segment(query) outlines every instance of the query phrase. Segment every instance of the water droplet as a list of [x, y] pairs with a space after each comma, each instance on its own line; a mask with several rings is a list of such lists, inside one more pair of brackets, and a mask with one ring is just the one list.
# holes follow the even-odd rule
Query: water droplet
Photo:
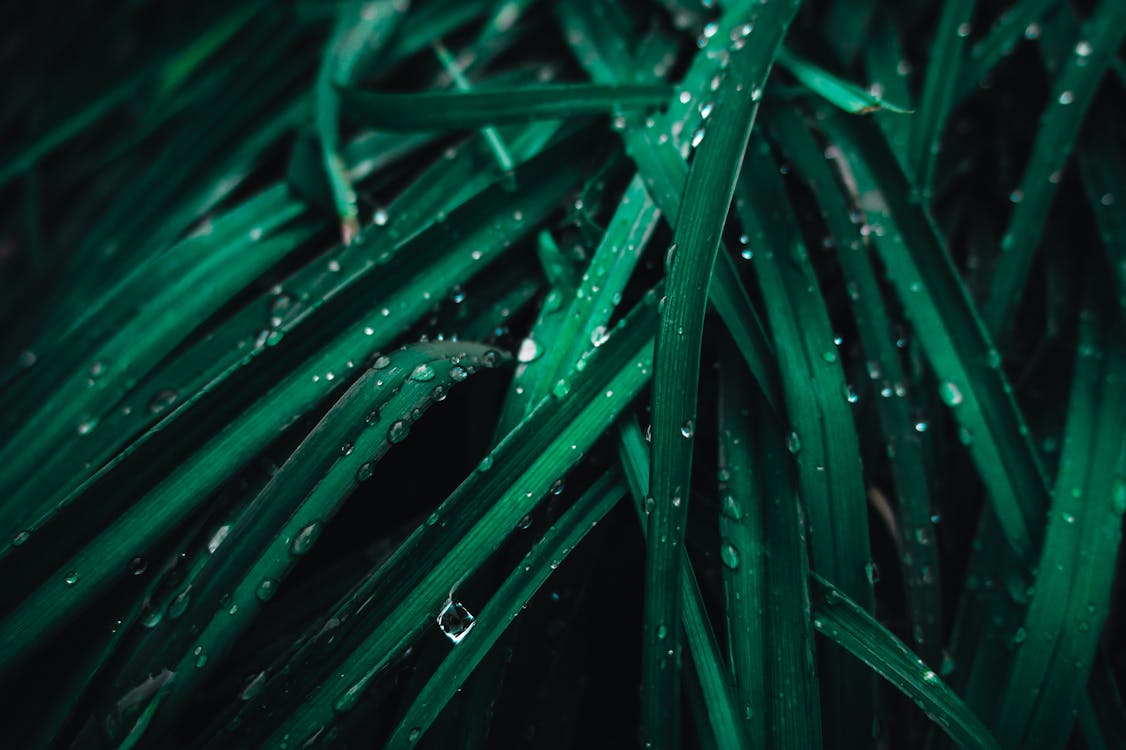
[[1027, 40], [1035, 40], [1039, 38], [1041, 33], [1041, 28], [1038, 23], [1030, 23], [1025, 30], [1024, 35]]
[[928, 669], [923, 672], [922, 677], [924, 681], [932, 683], [938, 682], [938, 677], [934, 671]]
[[914, 427], [915, 431], [921, 433], [925, 433], [929, 427], [928, 422], [924, 420], [920, 420], [915, 423]]
[[876, 584], [880, 579], [880, 572], [877, 565], [874, 561], [870, 561], [865, 564], [865, 571], [867, 579], [870, 584]]
[[690, 146], [694, 148], [698, 147], [702, 142], [705, 135], [705, 131], [703, 127], [699, 127], [693, 134], [690, 141]]
[[822, 358], [826, 363], [834, 363], [838, 361], [838, 356], [835, 350], [827, 350], [821, 354]]
[[88, 435], [97, 426], [97, 419], [86, 419], [79, 423], [77, 427], [77, 433], [82, 436]]
[[449, 598], [436, 618], [436, 622], [443, 633], [455, 644], [459, 644], [472, 629], [475, 623], [475, 617], [460, 603]]
[[384, 226], [388, 223], [389, 217], [388, 213], [385, 208], [379, 207], [374, 211], [373, 218], [373, 223], [377, 226]]
[[721, 510], [724, 516], [733, 521], [738, 522], [742, 520], [742, 512], [737, 500], [731, 493], [725, 493], [721, 500]]
[[946, 381], [940, 385], [940, 395], [944, 403], [951, 407], [956, 406], [962, 403], [963, 399], [962, 393], [955, 383], [951, 381]]
[[1087, 57], [1092, 53], [1093, 49], [1092, 45], [1087, 40], [1080, 40], [1075, 47], [1075, 54], [1080, 57]]
[[801, 451], [802, 445], [800, 437], [796, 431], [792, 431], [788, 434], [786, 445], [790, 453], [796, 455]]
[[592, 330], [590, 339], [592, 344], [595, 348], [599, 347], [609, 339], [609, 335], [606, 328], [603, 326], [599, 326]]
[[320, 533], [321, 527], [319, 523], [314, 522], [307, 525], [300, 530], [294, 538], [291, 545], [291, 550], [294, 555], [302, 555], [308, 552], [315, 542]]
[[691, 100], [691, 93], [686, 90], [685, 91], [681, 91], [678, 98], [679, 98], [680, 103], [685, 104], [689, 103]]
[[389, 357], [385, 355], [379, 355], [372, 361], [372, 369], [379, 370], [387, 368], [392, 363]]
[[667, 636], [667, 627], [663, 624], [658, 626], [656, 633], [658, 640], [664, 640]]
[[426, 363], [424, 363], [417, 366], [412, 372], [410, 376], [412, 380], [420, 382], [427, 382], [432, 380], [435, 378], [436, 374], [432, 366]]
[[703, 103], [700, 107], [699, 112], [701, 119], [707, 119], [710, 115], [714, 109], [714, 103], [709, 101], [710, 102]]
[[374, 462], [369, 461], [361, 464], [358, 468], [355, 476], [358, 482], [363, 482], [371, 478], [374, 472]]
[[78, 582], [79, 578], [79, 574], [75, 571], [71, 571], [65, 576], [64, 581], [67, 586], [73, 586]]
[[1065, 90], [1059, 95], [1058, 100], [1061, 105], [1067, 105], [1071, 104], [1074, 100], [1074, 93], [1069, 90]]
[[1014, 204], [1020, 203], [1023, 199], [1023, 191], [1019, 189], [1014, 189], [1009, 196], [1009, 200]]
[[481, 472], [486, 472], [490, 470], [493, 464], [493, 459], [491, 454], [485, 456], [481, 461], [478, 466], [478, 470]]
[[552, 394], [557, 398], [563, 398], [569, 393], [570, 387], [569, 382], [565, 379], [559, 379], [552, 388]]
[[27, 543], [31, 536], [31, 531], [23, 530], [16, 534], [12, 540], [12, 546], [18, 547]]
[[847, 384], [843, 388], [846, 401], [851, 404], [859, 403], [859, 396], [851, 384]]
[[565, 481], [562, 477], [553, 483], [550, 489], [550, 493], [554, 496], [559, 496], [564, 492], [565, 488]]
[[971, 32], [971, 24], [968, 22], [962, 22], [957, 28], [957, 35], [962, 38], [968, 37]]
[[278, 585], [274, 579], [270, 578], [266, 578], [261, 581], [256, 590], [255, 595], [261, 602], [266, 602], [273, 598], [276, 593]]
[[418, 741], [422, 734], [422, 730], [418, 727], [414, 727], [409, 730], [408, 735], [408, 742], [414, 743]]
[[754, 87], [750, 93], [751, 100], [755, 102], [761, 100], [763, 92], [761, 87]]
[[178, 618], [185, 612], [189, 605], [191, 600], [191, 590], [189, 586], [172, 599], [167, 608], [167, 616], [170, 620], [174, 620]]
[[728, 542], [722, 542], [720, 550], [720, 554], [721, 560], [725, 567], [734, 570], [738, 568], [740, 563], [740, 556], [738, 551], [733, 545]]
[[542, 351], [538, 344], [531, 338], [524, 338], [521, 343], [517, 355], [517, 361], [521, 363], [529, 363], [541, 357]]
[[689, 419], [684, 422], [681, 428], [681, 433], [684, 438], [690, 438], [693, 436], [694, 428], [693, 420]]
[[148, 563], [143, 557], [133, 557], [128, 566], [128, 571], [131, 575], [136, 576], [142, 575], [147, 569]]
[[482, 364], [487, 368], [491, 368], [496, 367], [500, 360], [500, 355], [497, 351], [490, 349], [485, 352], [481, 357]]
[[1076, 518], [1073, 514], [1065, 512], [1060, 515], [1062, 519], [1066, 524], [1072, 525], [1076, 523]]
[[404, 441], [408, 436], [410, 429], [410, 425], [404, 420], [397, 420], [389, 427], [387, 437], [390, 443], [394, 444], [398, 444]]

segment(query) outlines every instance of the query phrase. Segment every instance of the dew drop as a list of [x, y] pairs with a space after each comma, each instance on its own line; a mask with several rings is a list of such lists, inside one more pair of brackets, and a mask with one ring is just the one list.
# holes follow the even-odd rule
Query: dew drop
[[374, 211], [373, 218], [373, 223], [377, 226], [384, 226], [388, 223], [389, 217], [388, 213], [385, 208], [379, 207]]
[[720, 554], [721, 560], [725, 567], [732, 570], [736, 570], [739, 566], [740, 562], [740, 556], [738, 551], [733, 545], [728, 542], [721, 543]]
[[542, 350], [536, 342], [531, 338], [524, 338], [521, 343], [517, 355], [517, 361], [521, 363], [529, 363], [534, 361], [542, 355]]
[[796, 431], [791, 431], [788, 436], [786, 442], [787, 448], [791, 454], [796, 455], [801, 451], [802, 445], [800, 437]]
[[940, 395], [944, 403], [951, 407], [956, 406], [962, 403], [963, 399], [962, 393], [955, 383], [951, 381], [945, 381], [940, 387]]
[[694, 425], [693, 420], [689, 419], [682, 424], [681, 431], [682, 436], [687, 439], [692, 437], [694, 432]]
[[12, 540], [12, 546], [18, 547], [27, 543], [31, 536], [30, 531], [24, 530], [15, 535]]
[[486, 472], [490, 470], [493, 464], [493, 459], [491, 454], [485, 456], [481, 461], [478, 466], [478, 470], [481, 472]]
[[870, 561], [865, 564], [865, 571], [866, 577], [870, 584], [876, 584], [880, 579], [880, 572], [877, 565], [874, 561]]
[[424, 363], [417, 366], [412, 372], [410, 378], [415, 381], [422, 382], [427, 382], [432, 380], [435, 378], [436, 374], [432, 366], [426, 363]]
[[266, 578], [261, 581], [256, 590], [255, 594], [258, 599], [263, 602], [269, 601], [276, 594], [277, 586], [277, 582], [271, 578]]
[[67, 586], [73, 586], [78, 582], [79, 578], [79, 574], [75, 571], [71, 571], [65, 576], [64, 581]]
[[1058, 100], [1061, 105], [1067, 105], [1071, 104], [1074, 100], [1074, 93], [1069, 90], [1065, 90], [1059, 95]]
[[393, 444], [398, 444], [404, 441], [408, 436], [410, 429], [410, 425], [404, 420], [396, 420], [388, 429], [387, 439]]
[[475, 623], [475, 617], [459, 602], [449, 599], [438, 615], [436, 621], [440, 629], [452, 643], [457, 644], [461, 642], [472, 629]]
[[191, 600], [191, 592], [189, 587], [180, 592], [177, 596], [172, 599], [167, 608], [167, 616], [170, 620], [174, 620], [178, 618], [185, 612], [189, 605]]
[[313, 545], [320, 533], [321, 526], [318, 522], [314, 522], [307, 525], [300, 530], [294, 538], [291, 545], [291, 550], [294, 555], [305, 555]]
[[361, 464], [358, 468], [355, 476], [358, 482], [363, 482], [371, 478], [374, 472], [374, 462], [369, 461]]

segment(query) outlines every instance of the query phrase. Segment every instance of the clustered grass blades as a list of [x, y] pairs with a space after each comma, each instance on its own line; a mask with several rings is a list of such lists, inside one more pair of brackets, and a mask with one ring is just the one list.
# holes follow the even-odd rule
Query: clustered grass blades
[[1120, 545], [1126, 497], [1126, 1], [1109, 0], [297, 0], [75, 2], [0, 9], [5, 84], [0, 126], [0, 667], [7, 748], [97, 748], [496, 747], [1086, 749], [1126, 747]]

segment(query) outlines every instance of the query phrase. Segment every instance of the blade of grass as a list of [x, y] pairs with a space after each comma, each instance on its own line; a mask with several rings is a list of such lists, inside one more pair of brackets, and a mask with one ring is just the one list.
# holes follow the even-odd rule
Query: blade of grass
[[952, 0], [943, 4], [928, 55], [923, 87], [917, 106], [918, 110], [911, 133], [908, 164], [915, 183], [925, 197], [930, 195], [937, 157], [941, 150], [943, 137], [947, 120], [955, 104], [954, 92], [958, 82], [971, 21], [977, 0]]
[[[643, 302], [616, 330], [607, 345], [592, 355], [575, 377], [566, 396], [545, 398], [435, 512], [435, 525], [444, 525], [439, 534], [421, 526], [380, 570], [376, 579], [353, 597], [366, 612], [361, 619], [367, 624], [349, 650], [338, 649], [330, 665], [319, 661], [316, 669], [330, 668], [311, 694], [305, 695], [281, 723], [269, 728], [273, 742], [285, 736], [304, 742], [340, 712], [354, 704], [383, 665], [413, 639], [467, 573], [475, 570], [547, 492], [552, 484], [574, 464], [648, 382], [656, 300]], [[263, 702], [284, 697], [276, 690], [265, 693], [260, 701], [249, 703], [247, 709], [260, 710]], [[335, 643], [345, 643], [345, 633]]]
[[[716, 92], [716, 105], [689, 172], [669, 253], [668, 288], [655, 350], [653, 393], [653, 439], [650, 490], [654, 502], [647, 539], [644, 625], [642, 727], [644, 741], [659, 749], [679, 747], [680, 638], [676, 624], [680, 621], [681, 593], [677, 585], [689, 494], [702, 336], [709, 287], [730, 202], [760, 99], [752, 91], [761, 91], [785, 33], [797, 9], [798, 2], [777, 2], [751, 15], [747, 22], [758, 25], [745, 37], [743, 45], [731, 52], [730, 65]], [[656, 636], [663, 630], [670, 632], [668, 643]]]
[[635, 108], [650, 108], [666, 102], [669, 91], [666, 86], [642, 84], [614, 86], [594, 84], [556, 84], [533, 86], [494, 88], [454, 92], [426, 92], [406, 94], [365, 91], [345, 87], [339, 89], [342, 115], [363, 125], [389, 131], [472, 129], [484, 126], [544, 119], [561, 119]]
[[[114, 740], [130, 746], [144, 738], [149, 743], [162, 739], [195, 691], [284, 584], [287, 574], [314, 546], [319, 535], [351, 493], [371, 475], [379, 461], [394, 447], [408, 438], [412, 423], [418, 421], [421, 412], [444, 398], [451, 387], [479, 369], [501, 364], [496, 351], [486, 345], [451, 343], [418, 344], [376, 360], [370, 369], [355, 381], [311, 431], [252, 502], [252, 510], [227, 529], [225, 537], [239, 540], [237, 544], [217, 544], [207, 560], [208, 571], [183, 589], [191, 599], [190, 612], [164, 618], [174, 626], [148, 632], [151, 637], [181, 644], [163, 656], [178, 676], [149, 699], [131, 707], [140, 717], [118, 717], [117, 725], [126, 724], [127, 732]], [[176, 633], [190, 633], [192, 637], [176, 639]]]
[[984, 725], [949, 687], [903, 643], [842, 592], [827, 581], [814, 574], [811, 578], [815, 581], [814, 624], [817, 630], [847, 650], [882, 676], [926, 711], [927, 715], [961, 747], [999, 750], [1001, 746]]
[[[868, 233], [852, 220], [861, 203], [861, 196], [854, 190], [846, 195], [839, 187], [831, 165], [847, 170], [847, 164], [836, 160], [836, 148], [823, 149], [814, 138], [803, 118], [793, 110], [772, 111], [768, 129], [798, 173], [812, 188], [837, 249], [835, 257], [842, 270], [872, 385], [866, 392], [871, 393], [884, 437], [895, 486], [901, 532], [896, 539], [905, 573], [914, 647], [929, 662], [937, 663], [941, 643], [941, 589], [939, 583], [939, 557], [933, 539], [930, 479], [908, 394], [898, 395], [909, 381], [901, 363], [890, 315], [869, 254]], [[857, 187], [846, 172], [839, 181], [845, 190]], [[849, 403], [859, 398], [850, 389], [845, 396]]]
[[[693, 133], [702, 121], [703, 107], [693, 103], [708, 101], [728, 59], [722, 52], [706, 47], [695, 56], [688, 72], [679, 85], [680, 93], [670, 102], [665, 116], [646, 120], [645, 128], [627, 127], [622, 133], [627, 151], [637, 166], [651, 197], [671, 227], [677, 223], [682, 195], [689, 171], [683, 154], [688, 144], [677, 145], [682, 134]], [[609, 6], [587, 0], [556, 5], [555, 9], [562, 26], [573, 32], [566, 35], [577, 59], [596, 81], [614, 83], [633, 80], [650, 81], [655, 76], [652, 67], [643, 67], [629, 55], [624, 39], [606, 31], [621, 24], [611, 23]], [[773, 360], [772, 348], [763, 331], [763, 327], [738, 278], [733, 262], [727, 253], [719, 253], [708, 291], [711, 301], [738, 345], [748, 364], [773, 406], [780, 402], [777, 374], [769, 363]], [[730, 39], [733, 47], [746, 43], [748, 0], [728, 4], [717, 22], [717, 31], [713, 38]]]
[[1021, 200], [1015, 204], [1004, 234], [989, 296], [983, 308], [983, 318], [996, 339], [1002, 342], [1008, 338], [1015, 324], [1016, 313], [1056, 194], [1056, 188], [1073, 149], [1086, 114], [1106, 70], [1126, 35], [1126, 4], [1112, 0], [1103, 0], [1082, 25], [1073, 52], [1053, 81], [1047, 104], [1042, 114], [1034, 145], [1018, 189]]
[[821, 748], [818, 692], [814, 670], [814, 649], [807, 587], [808, 565], [798, 510], [796, 492], [779, 425], [760, 396], [754, 396], [745, 386], [745, 373], [728, 345], [723, 351], [719, 367], [719, 426], [720, 558], [724, 566], [727, 649], [743, 713], [743, 721], [753, 747]]
[[1021, 560], [1030, 560], [1039, 542], [1039, 518], [1048, 504], [1046, 482], [1023, 420], [1001, 366], [1001, 359], [949, 258], [942, 241], [925, 210], [910, 202], [911, 187], [885, 143], [867, 126], [829, 116], [821, 124], [840, 151], [837, 160], [853, 176], [868, 225], [881, 228], [874, 243], [893, 286], [940, 384], [940, 395], [963, 431], [961, 436], [988, 490], [991, 507], [1002, 527], [1006, 541]]
[[[575, 162], [569, 140], [522, 168], [533, 182], [516, 197], [499, 186], [457, 209], [446, 221], [411, 239], [398, 275], [393, 267], [384, 266], [380, 279], [390, 291], [384, 301], [387, 317], [371, 310], [369, 298], [360, 299], [357, 323], [341, 331], [331, 303], [320, 310], [322, 320], [335, 317], [337, 334], [305, 360], [296, 362], [290, 374], [179, 466], [107, 531], [99, 536], [0, 623], [4, 668], [20, 657], [21, 649], [14, 646], [58, 627], [114, 580], [127, 561], [187, 517], [230, 472], [254, 455], [288, 425], [345, 384], [345, 378], [328, 378], [329, 373], [348, 373], [348, 363], [363, 359], [385, 344], [404, 327], [426, 313], [435, 294], [444, 296], [453, 285], [463, 282], [501, 255], [512, 242], [550, 211], [580, 173], [582, 162]], [[417, 277], [410, 272], [429, 247], [440, 255], [445, 246], [452, 248], [442, 261], [417, 266], [425, 271]], [[511, 218], [514, 204], [528, 221]], [[205, 390], [180, 407], [184, 409], [207, 394]], [[348, 299], [343, 295], [334, 301], [346, 310]], [[379, 328], [366, 324], [368, 320], [378, 322]], [[362, 297], [361, 288], [351, 292]]]
[[[868, 572], [871, 561], [868, 532], [866, 499], [859, 448], [844, 376], [826, 306], [811, 265], [767, 142], [761, 138], [748, 149], [746, 169], [736, 191], [735, 209], [744, 230], [757, 250], [752, 261], [779, 360], [789, 431], [786, 444], [797, 463], [800, 492], [806, 512], [810, 541], [810, 564], [870, 609], [873, 602]], [[871, 742], [872, 690], [862, 670], [838, 653], [828, 653], [820, 660], [824, 688], [822, 699], [826, 735], [836, 737], [844, 746], [861, 747]]]
[[371, 3], [360, 0], [352, 0], [341, 13], [322, 61], [316, 84], [316, 127], [321, 143], [324, 168], [328, 176], [345, 246], [350, 244], [359, 228], [358, 211], [355, 193], [340, 156], [340, 99], [338, 85], [350, 83], [373, 57], [381, 52], [401, 21], [408, 4], [395, 0], [377, 0]]
[[625, 484], [608, 471], [577, 499], [568, 511], [546, 531], [505, 580], [501, 586], [477, 615], [472, 633], [448, 654], [397, 722], [384, 746], [388, 748], [410, 748], [423, 736], [434, 720], [464, 683], [473, 670], [552, 573], [581, 541], [595, 524], [611, 510], [626, 492]]
[[784, 47], [779, 54], [778, 59], [779, 64], [798, 80], [804, 87], [840, 109], [851, 114], [867, 114], [881, 110], [898, 114], [910, 114], [911, 110], [902, 106], [891, 103], [871, 91], [841, 79], [822, 68], [806, 60]]
[[[704, 600], [686, 550], [682, 549], [679, 581], [683, 603], [680, 626], [684, 628], [684, 636], [689, 646], [690, 663], [698, 679], [712, 735], [720, 748], [752, 747], [752, 737], [747, 733], [741, 720], [737, 696], [708, 617]], [[650, 533], [649, 480], [651, 473], [648, 445], [635, 419], [623, 419], [619, 425], [618, 436], [619, 459], [626, 475], [644, 537]], [[670, 634], [657, 632], [658, 640], [666, 640]]]
[[1126, 346], [1116, 315], [1110, 321], [1090, 307], [1081, 314], [1077, 360], [1059, 470], [1033, 594], [1018, 641], [1019, 647], [1005, 687], [995, 731], [1013, 747], [1064, 748], [1112, 601], [1112, 587], [1121, 539], [1122, 517], [1126, 507], [1126, 443], [1121, 427], [1126, 421]]

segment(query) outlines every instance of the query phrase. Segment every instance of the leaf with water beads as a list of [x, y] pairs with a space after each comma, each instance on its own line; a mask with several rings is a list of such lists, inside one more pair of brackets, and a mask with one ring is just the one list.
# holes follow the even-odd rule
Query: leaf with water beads
[[910, 114], [912, 110], [887, 102], [871, 89], [865, 89], [843, 80], [823, 69], [813, 64], [784, 47], [778, 57], [779, 64], [788, 71], [804, 86], [833, 105], [852, 114], [867, 114], [882, 110], [898, 114]]
[[[261, 606], [273, 598], [289, 571], [309, 549], [322, 528], [392, 446], [405, 438], [404, 428], [419, 410], [434, 404], [432, 381], [438, 374], [419, 381], [419, 370], [448, 373], [452, 362], [469, 372], [483, 369], [485, 359], [497, 364], [496, 351], [482, 344], [430, 343], [413, 345], [393, 354], [359, 378], [325, 415], [262, 490], [229, 533], [239, 536], [238, 546], [220, 545], [208, 560], [206, 570], [192, 582], [195, 615], [171, 629], [190, 628], [197, 634], [189, 641], [209, 654], [213, 664], [223, 658], [238, 636], [253, 622]], [[128, 741], [161, 736], [209, 670], [203, 667], [190, 668], [196, 654], [170, 652], [164, 657], [179, 665], [177, 682], [159, 693], [142, 721], [131, 727]], [[142, 637], [178, 643], [168, 628], [161, 628]], [[364, 418], [375, 409], [381, 415], [373, 422]]]
[[962, 747], [968, 749], [999, 750], [1001, 746], [981, 721], [949, 687], [945, 685], [938, 675], [891, 633], [838, 589], [814, 574], [812, 578], [816, 594], [813, 607], [813, 621], [817, 630], [870, 666], [927, 712], [928, 716]]
[[652, 84], [609, 86], [597, 84], [555, 84], [523, 87], [497, 88], [467, 92], [427, 92], [411, 94], [373, 92], [347, 88], [340, 89], [344, 113], [351, 119], [367, 126], [392, 131], [468, 129], [508, 123], [571, 118], [622, 110], [652, 108], [664, 103], [669, 98], [668, 86]]

